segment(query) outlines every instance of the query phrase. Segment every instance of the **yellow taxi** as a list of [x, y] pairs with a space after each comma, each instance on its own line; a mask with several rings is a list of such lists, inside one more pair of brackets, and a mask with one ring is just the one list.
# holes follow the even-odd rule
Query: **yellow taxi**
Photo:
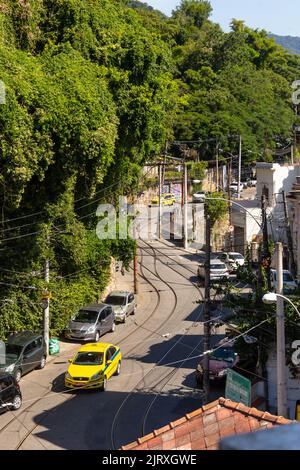
[[[161, 202], [162, 206], [172, 206], [176, 201], [175, 196], [172, 194], [163, 194], [161, 197]], [[151, 200], [151, 202], [150, 206], [158, 206], [159, 204], [159, 198], [158, 196], [154, 196]]]
[[170, 193], [165, 193], [167, 194], [163, 194], [163, 205], [172, 205], [176, 202], [176, 198], [175, 198], [174, 194]]
[[82, 388], [87, 389], [98, 389], [105, 391], [108, 379], [114, 375], [119, 375], [121, 370], [121, 363], [122, 357], [120, 348], [112, 344], [106, 343], [89, 343], [82, 346], [74, 356], [70, 361], [69, 359], [70, 365], [65, 375], [65, 385], [67, 388], [76, 389]]

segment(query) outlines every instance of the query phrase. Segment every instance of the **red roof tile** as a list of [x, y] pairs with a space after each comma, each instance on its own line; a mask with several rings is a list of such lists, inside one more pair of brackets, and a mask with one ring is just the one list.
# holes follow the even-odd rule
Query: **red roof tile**
[[233, 402], [227, 399], [221, 398], [220, 399], [192, 412], [181, 418], [143, 437], [132, 443], [122, 447], [122, 450], [211, 450], [217, 449], [220, 439], [231, 435], [248, 432], [254, 432], [258, 430], [284, 424], [289, 424], [293, 422], [282, 417], [274, 416], [267, 412], [257, 410], [256, 408], [250, 408], [241, 404]]

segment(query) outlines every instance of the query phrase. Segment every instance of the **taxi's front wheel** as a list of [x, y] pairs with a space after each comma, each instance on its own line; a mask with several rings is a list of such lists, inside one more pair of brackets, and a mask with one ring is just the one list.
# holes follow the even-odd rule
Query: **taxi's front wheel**
[[106, 389], [107, 384], [107, 380], [106, 376], [104, 376], [102, 386], [100, 390], [103, 391], [107, 390]]
[[121, 361], [119, 361], [117, 367], [115, 374], [116, 376], [120, 375], [121, 371]]

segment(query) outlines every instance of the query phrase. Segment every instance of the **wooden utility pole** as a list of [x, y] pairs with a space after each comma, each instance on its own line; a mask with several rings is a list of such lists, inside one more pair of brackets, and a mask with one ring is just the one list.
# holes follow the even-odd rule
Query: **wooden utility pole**
[[[210, 269], [211, 247], [211, 221], [206, 206], [205, 208], [206, 234], [206, 248], [205, 271], [205, 292], [204, 315], [204, 351], [210, 350], [211, 330], [210, 320], [211, 318], [210, 313], [211, 303], [210, 290], [211, 286], [210, 277]], [[204, 404], [207, 404], [209, 401], [209, 393], [210, 389], [209, 376], [209, 355], [205, 354], [203, 361], [203, 378], [204, 400]]]
[[294, 252], [293, 243], [292, 233], [289, 219], [288, 212], [287, 204], [286, 195], [285, 191], [282, 191], [282, 195], [284, 207], [285, 221], [286, 231], [288, 244], [289, 258], [289, 268], [291, 272], [294, 277], [297, 277], [297, 268], [295, 260]]

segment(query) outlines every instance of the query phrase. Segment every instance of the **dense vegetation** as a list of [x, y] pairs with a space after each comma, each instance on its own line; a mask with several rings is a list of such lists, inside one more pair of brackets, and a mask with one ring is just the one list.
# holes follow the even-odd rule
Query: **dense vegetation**
[[211, 7], [208, 1], [184, 0], [170, 19], [131, 0], [0, 0], [0, 78], [6, 85], [6, 105], [0, 105], [0, 200], [1, 204], [0, 245], [0, 336], [5, 336], [9, 330], [40, 326], [42, 312], [40, 304], [41, 293], [45, 286], [43, 275], [45, 260], [49, 258], [51, 267], [50, 287], [53, 294], [51, 323], [52, 333], [59, 333], [67, 318], [82, 304], [98, 298], [108, 279], [111, 255], [128, 263], [136, 247], [129, 241], [99, 241], [95, 234], [97, 205], [103, 201], [114, 202], [120, 194], [130, 194], [137, 189], [144, 162], [159, 154], [166, 139], [201, 140], [198, 145], [201, 156], [208, 161], [213, 157], [217, 141], [225, 150], [235, 151], [237, 133], [242, 133], [245, 156], [250, 160], [263, 153], [269, 159], [274, 147], [288, 144], [295, 117], [290, 102], [292, 81], [299, 78], [300, 59], [286, 52], [263, 32], [250, 30], [242, 22], [234, 21], [231, 32], [226, 34], [209, 19]]
[[46, 286], [43, 280], [45, 260], [49, 258], [51, 267], [50, 286], [53, 297], [51, 303], [51, 327], [53, 333], [58, 333], [65, 325], [67, 318], [81, 305], [99, 297], [108, 280], [111, 255], [128, 263], [136, 249], [131, 241], [99, 241], [95, 234], [97, 205], [103, 201], [114, 202], [118, 195], [130, 193], [136, 186], [144, 160], [159, 152], [161, 144], [167, 137], [171, 111], [176, 104], [176, 88], [170, 72], [172, 60], [170, 49], [160, 38], [146, 29], [138, 14], [121, 1], [100, 0], [33, 0], [29, 1], [3, 0], [0, 4], [0, 59], [1, 79], [6, 85], [6, 104], [0, 107], [1, 164], [0, 183], [1, 216], [0, 269], [0, 299], [1, 304], [0, 335], [5, 336], [9, 330], [41, 326], [42, 311], [40, 304], [42, 292]]

